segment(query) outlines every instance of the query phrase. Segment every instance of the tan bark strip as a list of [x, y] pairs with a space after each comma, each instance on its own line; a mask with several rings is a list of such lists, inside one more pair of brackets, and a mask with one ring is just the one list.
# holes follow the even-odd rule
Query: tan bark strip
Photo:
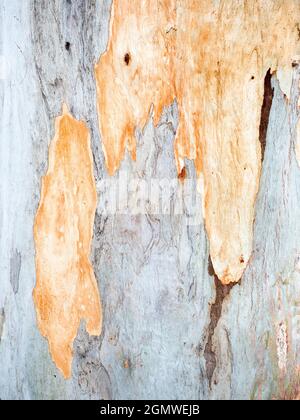
[[36, 216], [34, 228], [34, 236], [36, 248], [36, 265], [37, 283], [33, 294], [37, 314], [38, 326], [42, 335], [48, 339], [50, 350], [53, 360], [66, 378], [71, 377], [72, 353], [73, 344], [81, 320], [85, 320], [87, 330], [90, 335], [100, 335], [102, 320], [100, 297], [96, 281], [89, 258], [97, 199], [95, 182], [93, 174], [93, 161], [90, 146], [90, 134], [85, 124], [74, 119], [64, 106], [63, 115], [56, 119], [56, 133], [49, 150], [49, 166], [48, 171], [42, 182], [41, 200]]
[[143, 127], [148, 119], [150, 107], [154, 104], [154, 123], [158, 122], [162, 109], [176, 98], [179, 106], [180, 120], [175, 143], [175, 155], [179, 175], [183, 168], [185, 158], [194, 159], [199, 177], [203, 175], [205, 192], [204, 201], [206, 227], [210, 243], [210, 252], [215, 272], [220, 280], [225, 284], [239, 281], [249, 260], [252, 250], [254, 207], [259, 183], [261, 167], [261, 149], [259, 141], [259, 132], [264, 91], [264, 79], [268, 69], [276, 70], [282, 89], [289, 95], [292, 75], [291, 68], [292, 57], [300, 52], [298, 25], [300, 18], [299, 0], [219, 0], [113, 0], [109, 46], [95, 68], [97, 84], [99, 120], [104, 152], [109, 173], [114, 174], [123, 158], [126, 146], [135, 158], [135, 145], [134, 130], [136, 126]]

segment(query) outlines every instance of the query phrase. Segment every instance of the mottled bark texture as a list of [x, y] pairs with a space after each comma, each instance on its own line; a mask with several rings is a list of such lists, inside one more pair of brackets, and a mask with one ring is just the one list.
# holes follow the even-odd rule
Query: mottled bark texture
[[[100, 337], [90, 337], [82, 321], [73, 348], [74, 353], [71, 378], [66, 381], [52, 360], [47, 341], [40, 334], [32, 295], [36, 280], [33, 226], [41, 196], [42, 177], [47, 173], [50, 142], [55, 133], [55, 118], [61, 115], [63, 102], [67, 104], [71, 115], [78, 121], [83, 121], [90, 132], [96, 182], [108, 177], [101, 145], [97, 113], [97, 96], [94, 66], [108, 46], [111, 0], [1, 0], [0, 5], [0, 53], [7, 62], [7, 71], [0, 83], [0, 324], [0, 399], [137, 399], [141, 398], [246, 399], [296, 398], [299, 390], [300, 340], [300, 170], [296, 159], [300, 69], [296, 60], [291, 68], [293, 83], [289, 101], [284, 95], [275, 74], [266, 80], [260, 132], [264, 151], [258, 195], [256, 199], [252, 255], [240, 282], [231, 287], [220, 284], [210, 263], [209, 244], [203, 223], [187, 224], [188, 207], [183, 215], [177, 214], [112, 215], [103, 213], [100, 192], [94, 226], [91, 260], [103, 305], [103, 329]], [[179, 119], [176, 99], [163, 113], [156, 127], [150, 118], [144, 130], [137, 128], [136, 162], [126, 152], [116, 179], [126, 171], [129, 179], [174, 179], [178, 176], [174, 154], [174, 141]], [[196, 181], [194, 162], [185, 159], [186, 178]], [[183, 180], [179, 180], [172, 195], [171, 210], [177, 193], [186, 194]], [[203, 220], [199, 205], [199, 219]]]

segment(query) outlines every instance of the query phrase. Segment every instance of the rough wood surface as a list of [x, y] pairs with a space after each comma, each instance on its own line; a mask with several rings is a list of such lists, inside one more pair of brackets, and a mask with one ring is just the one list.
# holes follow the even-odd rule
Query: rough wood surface
[[[61, 115], [61, 104], [65, 102], [74, 118], [85, 123], [90, 132], [96, 182], [107, 178], [97, 118], [97, 97], [94, 67], [108, 46], [111, 4], [109, 0], [5, 0], [0, 2], [0, 52], [10, 66], [6, 79], [0, 81], [0, 244], [0, 399], [33, 399], [169, 398], [250, 399], [295, 398], [299, 387], [300, 345], [300, 170], [296, 157], [296, 128], [299, 117], [299, 67], [292, 68], [293, 83], [289, 103], [285, 98], [276, 76], [270, 80], [273, 97], [269, 118], [259, 191], [255, 206], [253, 250], [249, 263], [239, 283], [230, 288], [215, 281], [214, 272], [209, 262], [209, 244], [203, 223], [188, 224], [190, 209], [186, 204], [182, 215], [174, 212], [175, 195], [179, 193], [188, 198], [184, 185], [190, 179], [196, 184], [197, 175], [193, 162], [185, 159], [186, 181], [177, 181], [173, 188], [170, 214], [105, 214], [99, 199], [95, 218], [91, 260], [103, 303], [103, 329], [100, 337], [89, 337], [82, 322], [75, 342], [72, 377], [66, 381], [53, 363], [47, 342], [39, 333], [32, 295], [36, 283], [33, 226], [40, 198], [42, 176], [47, 173], [49, 144], [55, 133], [55, 118]], [[128, 176], [128, 180], [177, 179], [177, 169], [174, 157], [175, 133], [179, 122], [178, 107], [176, 102], [164, 110], [156, 127], [151, 119], [143, 131], [137, 130], [135, 163], [126, 152], [119, 171], [113, 178]], [[200, 205], [197, 216], [203, 221]], [[248, 109], [249, 119], [254, 110]]]

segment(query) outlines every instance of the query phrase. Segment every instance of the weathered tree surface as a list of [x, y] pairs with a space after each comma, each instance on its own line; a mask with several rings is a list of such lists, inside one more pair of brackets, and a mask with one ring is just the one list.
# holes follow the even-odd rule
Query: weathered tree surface
[[[296, 399], [300, 391], [300, 267], [299, 67], [299, 0], [200, 1], [166, 0], [150, 7], [150, 2], [98, 0], [0, 0], [0, 55], [7, 68], [0, 72], [0, 196], [0, 399]], [[39, 325], [38, 306], [34, 304], [33, 291], [37, 286], [35, 233], [38, 209], [42, 202], [42, 182], [50, 167], [49, 147], [55, 136], [55, 120], [62, 115], [62, 103], [67, 103], [71, 121], [84, 127], [90, 133], [94, 181], [98, 188], [96, 215], [87, 216], [85, 235], [90, 235], [89, 221], [94, 219], [90, 258], [103, 308], [103, 328], [100, 336], [94, 335], [84, 314], [77, 312], [76, 323], [81, 322], [73, 347], [72, 368], [63, 376]], [[131, 212], [130, 205], [140, 194], [138, 181], [150, 183], [155, 178], [171, 185], [169, 211], [151, 211], [147, 204], [144, 212]], [[127, 212], [105, 212], [106, 193], [100, 190], [101, 181], [125, 181], [131, 188]], [[192, 185], [208, 200], [196, 207], [195, 221], [191, 221], [190, 191], [185, 185]], [[220, 256], [213, 232], [219, 230], [228, 237], [226, 252]], [[59, 300], [69, 279], [56, 277], [53, 281]], [[128, 3], [120, 27], [116, 26], [119, 8]], [[224, 266], [217, 261], [230, 261], [230, 278], [224, 277]], [[178, 194], [184, 199], [183, 212], [175, 211]], [[153, 44], [153, 21], [162, 32]], [[145, 65], [147, 73], [135, 69], [136, 63]], [[85, 213], [79, 202], [74, 214]], [[75, 170], [71, 174], [77, 182], [82, 177]], [[111, 61], [113, 47], [119, 60]], [[132, 72], [136, 71], [136, 78], [131, 86]], [[237, 256], [241, 265], [241, 272], [236, 267]], [[231, 212], [246, 208], [246, 213]], [[85, 151], [80, 164], [84, 166]]]

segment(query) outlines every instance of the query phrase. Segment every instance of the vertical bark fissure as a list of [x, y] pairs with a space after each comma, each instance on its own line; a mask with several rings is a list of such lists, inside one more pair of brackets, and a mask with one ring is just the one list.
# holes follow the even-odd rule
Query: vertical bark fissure
[[265, 76], [264, 85], [264, 97], [261, 112], [261, 117], [259, 131], [259, 139], [261, 146], [261, 157], [262, 163], [264, 160], [264, 155], [266, 146], [267, 132], [269, 123], [269, 119], [272, 105], [274, 96], [274, 89], [272, 86], [272, 76], [271, 69], [269, 69]]
[[4, 325], [5, 321], [5, 313], [4, 308], [1, 308], [0, 311], [0, 343], [1, 343], [3, 332]]
[[208, 336], [204, 352], [204, 356], [206, 363], [206, 372], [209, 383], [210, 388], [212, 388], [212, 381], [214, 373], [216, 368], [217, 362], [217, 356], [214, 349], [213, 343], [213, 339], [215, 331], [217, 327], [222, 314], [223, 303], [225, 299], [230, 293], [232, 289], [236, 284], [240, 284], [240, 282], [236, 283], [232, 283], [227, 285], [223, 285], [218, 278], [214, 270], [211, 259], [209, 256], [208, 271], [210, 276], [214, 277], [215, 288], [216, 290], [216, 295], [214, 303], [211, 305], [210, 314], [210, 323], [208, 327]]

